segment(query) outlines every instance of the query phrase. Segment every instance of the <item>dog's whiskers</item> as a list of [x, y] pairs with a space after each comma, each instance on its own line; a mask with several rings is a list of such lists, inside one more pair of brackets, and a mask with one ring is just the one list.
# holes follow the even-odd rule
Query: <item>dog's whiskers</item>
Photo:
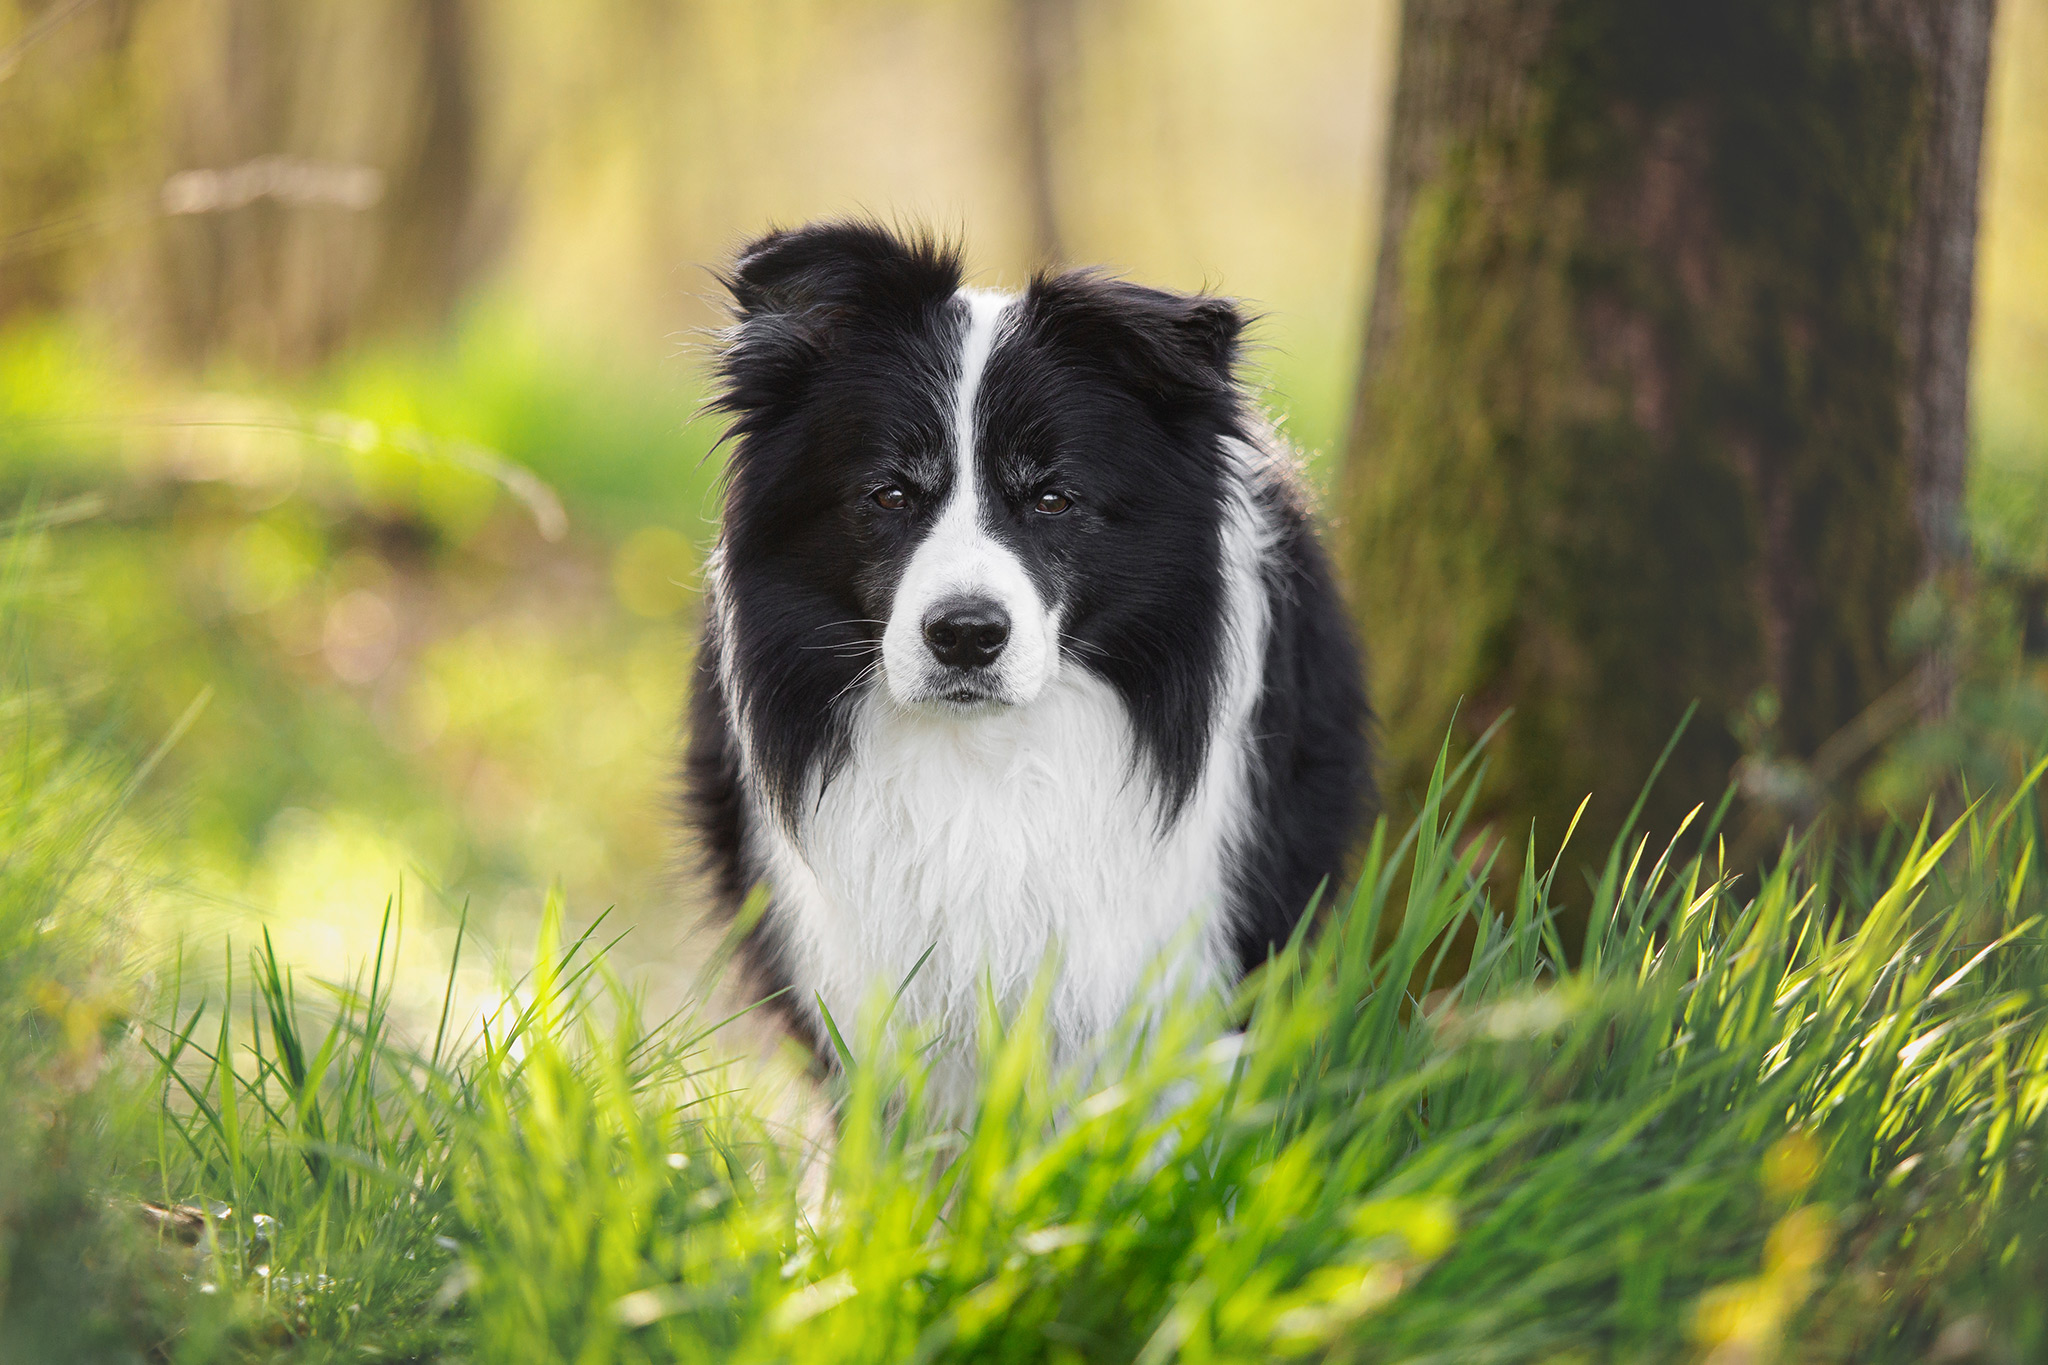
[[[827, 644], [799, 646], [804, 651], [833, 651], [836, 657], [848, 659], [859, 658], [866, 654], [879, 652], [883, 647], [880, 639], [861, 638], [831, 642]], [[847, 618], [842, 620], [827, 622], [812, 627], [813, 632], [852, 626], [865, 626], [886, 627], [887, 622], [864, 618]]]
[[866, 666], [847, 684], [838, 691], [826, 704], [826, 709], [830, 710], [849, 694], [869, 681], [882, 667], [884, 660], [878, 656], [874, 662]]
[[1129, 663], [1124, 658], [1093, 642], [1070, 636], [1062, 641], [1063, 647], [1070, 647], [1080, 653], [1108, 663]]

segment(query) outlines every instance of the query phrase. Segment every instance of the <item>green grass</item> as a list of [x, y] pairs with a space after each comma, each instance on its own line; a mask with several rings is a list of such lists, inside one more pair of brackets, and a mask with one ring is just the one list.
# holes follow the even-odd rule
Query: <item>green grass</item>
[[[986, 1025], [985, 1094], [957, 1129], [922, 1103], [918, 1055], [877, 1036], [853, 1037], [829, 1170], [812, 1167], [790, 1114], [720, 1056], [737, 1044], [708, 1005], [657, 1021], [625, 986], [634, 954], [550, 908], [531, 969], [476, 1012], [475, 964], [503, 954], [500, 882], [531, 894], [585, 825], [613, 837], [660, 804], [626, 761], [584, 768], [589, 722], [655, 700], [620, 752], [664, 747], [679, 667], [664, 561], [635, 578], [623, 550], [650, 529], [697, 535], [711, 475], [632, 375], [614, 397], [485, 329], [439, 359], [364, 357], [289, 410], [366, 422], [365, 450], [288, 432], [250, 448], [298, 481], [269, 488], [261, 467], [159, 460], [148, 427], [66, 425], [79, 410], [156, 413], [169, 401], [111, 399], [55, 335], [9, 342], [0, 480], [44, 508], [0, 547], [0, 1361], [1339, 1360], [2030, 1360], [2048, 1354], [2048, 971], [2040, 798], [2014, 774], [1975, 803], [1868, 843], [1792, 847], [1767, 876], [1722, 876], [1707, 811], [1674, 844], [1633, 834], [1606, 855], [1590, 892], [1574, 880], [1589, 851], [1503, 849], [1466, 824], [1477, 764], [1440, 773], [1419, 813], [1384, 827], [1320, 939], [1282, 954], [1227, 1012], [1192, 1009], [1106, 1044], [1115, 1062], [1092, 1082], [1049, 1074], [1027, 1011]], [[354, 967], [294, 949], [293, 932], [364, 858], [270, 829], [280, 806], [341, 809], [364, 829], [469, 830], [462, 878], [479, 910], [440, 974], [420, 965], [446, 926], [394, 883], [353, 909], [376, 946]], [[358, 592], [382, 594], [427, 643], [371, 683], [349, 682], [293, 641]], [[468, 441], [534, 464], [570, 506], [569, 538], [543, 547], [523, 506], [432, 452]], [[269, 901], [278, 935], [194, 930], [162, 950], [183, 893], [218, 885]], [[1945, 791], [2011, 771], [2011, 754], [1951, 727], [1917, 764]], [[1553, 923], [1557, 903], [1595, 906], [1588, 950], [1567, 962]], [[202, 1209], [192, 1245], [144, 1216], [144, 1203]], [[443, 718], [430, 740], [401, 723], [425, 696]], [[567, 878], [578, 907], [616, 875]], [[2037, 736], [2028, 718], [1979, 729]]]
[[[1193, 1008], [1109, 1043], [1114, 1083], [1048, 1075], [1030, 1015], [986, 1023], [984, 1093], [961, 1129], [926, 1114], [916, 1054], [857, 1038], [828, 1179], [806, 1190], [799, 1147], [714, 1060], [718, 1021], [691, 1013], [654, 1024], [610, 977], [593, 933], [563, 945], [551, 914], [535, 969], [482, 1018], [400, 1030], [392, 1013], [394, 941], [344, 981], [312, 982], [258, 943], [246, 963], [216, 943], [173, 964], [127, 961], [119, 947], [138, 867], [123, 806], [134, 776], [68, 728], [62, 695], [12, 685], [6, 710], [7, 858], [0, 865], [0, 1064], [10, 1103], [0, 1113], [0, 1359], [636, 1361], [701, 1360], [1810, 1360], [2031, 1359], [2048, 1346], [2043, 1138], [2048, 1119], [2039, 804], [2027, 785], [1866, 854], [1795, 848], [1762, 880], [1719, 877], [1711, 860], [1626, 841], [1607, 857], [1585, 954], [1567, 966], [1553, 932], [1553, 871], [1526, 855], [1515, 893], [1493, 904], [1482, 845], [1461, 835], [1474, 772], [1442, 770], [1414, 823], [1376, 834], [1358, 883], [1317, 942], [1293, 946], [1246, 987], [1242, 1038]], [[149, 1229], [139, 1200], [207, 1209], [196, 1247]], [[1472, 936], [1471, 966], [1455, 981], [1439, 970], [1460, 930]]]

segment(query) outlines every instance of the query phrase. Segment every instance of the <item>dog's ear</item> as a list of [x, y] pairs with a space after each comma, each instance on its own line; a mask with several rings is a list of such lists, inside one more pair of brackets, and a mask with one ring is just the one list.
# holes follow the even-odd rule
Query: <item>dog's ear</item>
[[1073, 271], [1034, 279], [1026, 307], [1032, 326], [1047, 341], [1114, 375], [1141, 398], [1156, 405], [1178, 405], [1205, 397], [1234, 402], [1237, 363], [1245, 318], [1234, 301], [1209, 295], [1184, 295], [1141, 286], [1091, 271]]
[[960, 285], [961, 263], [956, 249], [928, 235], [902, 236], [873, 223], [846, 220], [769, 233], [742, 249], [720, 279], [732, 298], [737, 325], [728, 332], [720, 366], [727, 388], [721, 405], [732, 411], [751, 411], [799, 386], [811, 367], [857, 317], [911, 321], [921, 312], [949, 299]]

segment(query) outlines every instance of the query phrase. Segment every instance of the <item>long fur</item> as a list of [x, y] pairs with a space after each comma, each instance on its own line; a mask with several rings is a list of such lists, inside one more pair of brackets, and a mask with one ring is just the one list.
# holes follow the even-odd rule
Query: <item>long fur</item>
[[[687, 771], [691, 815], [725, 910], [765, 883], [770, 905], [747, 946], [753, 977], [820, 1052], [825, 1010], [845, 1028], [901, 987], [892, 1021], [970, 1040], [981, 993], [1014, 1005], [1047, 962], [1055, 963], [1049, 1019], [1056, 1056], [1080, 1058], [1147, 987], [1164, 994], [1224, 988], [1288, 935], [1375, 805], [1359, 659], [1290, 453], [1248, 404], [1236, 374], [1242, 318], [1227, 300], [1156, 291], [1089, 271], [1040, 276], [1019, 296], [964, 289], [954, 249], [859, 222], [771, 234], [742, 251], [726, 278], [736, 311], [721, 354], [721, 406], [730, 418], [727, 498], [694, 683]], [[940, 1098], [963, 1099], [974, 1079], [965, 1062], [939, 1063]], [[989, 648], [955, 646], [964, 629]]]

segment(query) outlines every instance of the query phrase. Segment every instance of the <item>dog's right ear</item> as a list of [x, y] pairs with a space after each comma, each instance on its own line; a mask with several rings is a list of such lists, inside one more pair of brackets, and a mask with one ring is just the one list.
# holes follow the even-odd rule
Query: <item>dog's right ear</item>
[[923, 311], [949, 300], [959, 287], [962, 267], [957, 249], [923, 233], [906, 238], [871, 222], [843, 221], [769, 233], [742, 249], [720, 279], [733, 300], [736, 324], [729, 332], [719, 365], [725, 389], [718, 406], [736, 413], [757, 411], [799, 393], [813, 365], [827, 353], [856, 318], [913, 322]]

